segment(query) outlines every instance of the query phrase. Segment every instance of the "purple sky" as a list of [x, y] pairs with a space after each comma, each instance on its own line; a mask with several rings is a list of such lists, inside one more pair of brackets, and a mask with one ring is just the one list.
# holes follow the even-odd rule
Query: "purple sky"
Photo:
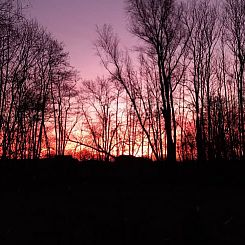
[[124, 0], [29, 0], [31, 6], [28, 11], [30, 16], [36, 18], [40, 24], [47, 28], [57, 39], [65, 44], [66, 50], [70, 53], [71, 63], [75, 68], [79, 70], [82, 78], [87, 79], [94, 79], [97, 75], [101, 75], [105, 72], [100, 63], [99, 59], [95, 54], [93, 43], [96, 38], [96, 25], [111, 24], [121, 40], [122, 47], [131, 46], [133, 43], [133, 39], [130, 33], [128, 33], [126, 26], [126, 18], [124, 10]]

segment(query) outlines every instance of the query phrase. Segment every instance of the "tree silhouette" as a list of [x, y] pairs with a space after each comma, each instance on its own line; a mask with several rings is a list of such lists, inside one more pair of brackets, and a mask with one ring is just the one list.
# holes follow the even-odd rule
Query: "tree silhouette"
[[170, 161], [195, 159], [202, 161], [217, 159], [243, 159], [245, 150], [244, 99], [245, 43], [245, 6], [243, 0], [223, 0], [219, 6], [208, 0], [182, 2], [171, 0], [126, 0], [125, 4], [129, 30], [138, 40], [138, 45], [133, 51], [133, 59], [130, 50], [122, 50], [119, 39], [109, 24], [97, 28], [96, 51], [107, 73], [105, 77], [79, 83], [78, 73], [69, 65], [69, 55], [65, 50], [63, 45], [35, 21], [26, 18], [23, 12], [21, 1], [0, 1], [0, 153], [2, 158], [18, 158], [23, 159], [65, 154], [69, 144], [71, 150], [91, 151], [89, 155], [106, 161], [117, 156], [127, 154], [137, 156], [147, 156], [155, 160], [166, 160]]
[[238, 118], [239, 135], [240, 147], [240, 156], [244, 158], [245, 150], [245, 138], [244, 105], [244, 81], [245, 59], [245, 5], [244, 1], [240, 0], [236, 1], [232, 0], [225, 0], [224, 5], [224, 27], [226, 31], [225, 36], [227, 45], [231, 52], [234, 57], [234, 69], [235, 67], [234, 73], [236, 85], [237, 86], [238, 106], [239, 111]]
[[[64, 150], [66, 143], [67, 120], [68, 112], [71, 108], [69, 101], [76, 96], [75, 89], [72, 81], [75, 81], [75, 74], [68, 62], [68, 55], [64, 50], [63, 45], [57, 41], [35, 21], [26, 19], [21, 8], [21, 4], [7, 1], [1, 1], [0, 8], [0, 52], [1, 56], [0, 61], [0, 118], [1, 154], [2, 158], [38, 158], [43, 155], [43, 150], [46, 149], [48, 156], [50, 153], [50, 139], [52, 134], [48, 130], [52, 115], [52, 110], [54, 103], [52, 99], [55, 90], [57, 99], [59, 106], [59, 126], [54, 128], [56, 133], [58, 128], [59, 135], [58, 142], [56, 142], [56, 154], [64, 154]], [[54, 122], [57, 116], [53, 113]]]

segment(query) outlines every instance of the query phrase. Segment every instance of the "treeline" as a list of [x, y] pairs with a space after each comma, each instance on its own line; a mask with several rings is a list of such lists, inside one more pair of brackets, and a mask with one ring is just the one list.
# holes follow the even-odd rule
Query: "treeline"
[[133, 52], [121, 48], [119, 38], [114, 32], [111, 26], [105, 25], [97, 29], [97, 40], [95, 45], [98, 55], [108, 74], [108, 78], [99, 78], [94, 81], [84, 81], [80, 95], [83, 120], [81, 127], [81, 138], [77, 135], [72, 138], [87, 156], [91, 153], [102, 159], [107, 159], [114, 155], [126, 154], [147, 156], [153, 159], [160, 160], [166, 159], [170, 161], [197, 159], [203, 161], [207, 160], [224, 159], [228, 160], [244, 158], [245, 150], [244, 99], [245, 39], [245, 0], [224, 0], [219, 2], [205, 0], [180, 2], [172, 0], [125, 0], [129, 31], [137, 38], [138, 45]]
[[15, 1], [1, 0], [0, 3], [0, 150], [1, 158], [17, 158], [24, 159], [29, 158], [33, 159], [54, 154], [63, 154], [67, 143], [67, 134], [72, 127], [72, 121], [76, 120], [75, 116], [71, 117], [74, 105], [73, 98], [77, 95], [76, 86], [76, 73], [69, 63], [69, 58], [68, 54], [64, 49], [63, 44], [59, 42], [41, 26], [34, 20], [27, 19], [23, 11], [25, 6], [21, 6], [21, 1]]
[[135, 36], [138, 45], [129, 51], [121, 48], [119, 38], [114, 32], [111, 26], [105, 25], [97, 28], [97, 38], [95, 45], [98, 56], [108, 75], [91, 81], [82, 80], [79, 91], [77, 87], [77, 72], [69, 65], [69, 56], [63, 45], [35, 21], [26, 18], [20, 1], [12, 1], [0, 0], [0, 158], [12, 158], [29, 159], [69, 154], [82, 159], [94, 158], [102, 160], [108, 160], [115, 156], [124, 155], [145, 156], [158, 161], [166, 159], [170, 161], [189, 160], [244, 159], [245, 149], [244, 101], [245, 39], [245, 2], [241, 0], [224, 0], [218, 3], [206, 0], [179, 1], [169, 0], [125, 0], [129, 32]]

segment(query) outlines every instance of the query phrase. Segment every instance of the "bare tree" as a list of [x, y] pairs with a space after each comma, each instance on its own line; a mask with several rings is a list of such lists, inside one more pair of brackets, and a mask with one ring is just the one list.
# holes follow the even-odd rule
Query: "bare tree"
[[224, 5], [224, 25], [226, 32], [226, 42], [231, 52], [234, 57], [234, 73], [236, 81], [238, 101], [239, 113], [239, 125], [240, 153], [240, 157], [243, 158], [245, 153], [245, 136], [244, 113], [244, 82], [245, 60], [245, 2], [242, 0], [225, 0]]
[[[216, 6], [211, 4], [210, 1], [198, 1], [193, 0], [187, 7], [188, 11], [185, 15], [185, 22], [191, 35], [189, 46], [190, 53], [189, 56], [191, 61], [189, 65], [189, 76], [191, 80], [191, 84], [189, 89], [193, 90], [193, 97], [190, 99], [194, 99], [195, 111], [196, 132], [197, 156], [199, 160], [212, 159], [212, 131], [211, 104], [211, 92], [210, 92], [214, 79], [212, 79], [212, 72], [213, 68], [212, 65], [214, 57], [216, 45], [219, 39], [219, 32], [218, 11]], [[207, 151], [208, 155], [206, 155], [206, 147]]]
[[120, 84], [124, 90], [135, 111], [138, 121], [140, 126], [144, 132], [149, 143], [152, 151], [155, 158], [158, 159], [158, 155], [155, 148], [153, 143], [151, 140], [151, 136], [145, 124], [146, 115], [142, 113], [142, 109], [139, 102], [139, 94], [141, 90], [141, 80], [139, 84], [139, 80], [137, 78], [137, 72], [134, 71], [131, 60], [128, 55], [122, 52], [119, 47], [119, 41], [117, 37], [113, 32], [111, 27], [104, 25], [101, 29], [97, 28], [98, 38], [96, 44], [97, 52], [105, 68], [108, 72], [111, 80], [116, 82]]
[[63, 46], [57, 41], [53, 39], [51, 35], [34, 21], [26, 19], [22, 11], [21, 5], [12, 1], [0, 1], [0, 23], [1, 27], [0, 32], [0, 126], [1, 154], [2, 158], [37, 158], [41, 156], [45, 148], [50, 153], [50, 141], [51, 135], [48, 131], [49, 123], [51, 116], [52, 102], [51, 97], [52, 91], [52, 85], [56, 84], [59, 88], [60, 96], [59, 104], [61, 109], [59, 120], [59, 133], [63, 135], [59, 139], [58, 143], [63, 153], [67, 141], [66, 137], [68, 112], [71, 108], [70, 104], [70, 100], [74, 95], [74, 89], [71, 80], [73, 79], [72, 70], [68, 62], [68, 55], [64, 50]]
[[[88, 140], [75, 139], [82, 145], [89, 148], [93, 149], [97, 149], [98, 155], [101, 159], [108, 161], [111, 156], [115, 154], [116, 150], [115, 149], [119, 147], [118, 140], [119, 121], [118, 114], [118, 104], [119, 104], [117, 92], [113, 86], [109, 79], [98, 78], [94, 81], [83, 81], [81, 89], [80, 101], [82, 113], [82, 115], [87, 132], [82, 133], [88, 135]], [[76, 138], [74, 135], [72, 141]]]
[[155, 56], [155, 61], [158, 68], [158, 77], [161, 94], [162, 112], [165, 124], [165, 128], [167, 139], [167, 159], [170, 161], [176, 161], [176, 126], [174, 102], [174, 98], [173, 94], [179, 81], [175, 79], [176, 72], [181, 64], [181, 59], [185, 56], [189, 36], [184, 25], [182, 20], [183, 12], [183, 6], [171, 0], [160, 0], [162, 1], [150, 0], [145, 1], [139, 0], [127, 0], [128, 5], [127, 10], [130, 20], [130, 31], [140, 39], [142, 40], [145, 45], [145, 52]]

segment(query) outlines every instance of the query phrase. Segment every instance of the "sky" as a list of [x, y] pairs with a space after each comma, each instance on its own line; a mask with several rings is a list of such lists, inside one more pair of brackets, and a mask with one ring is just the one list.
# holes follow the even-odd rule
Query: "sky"
[[51, 32], [56, 39], [64, 43], [66, 52], [67, 50], [70, 54], [70, 59], [71, 65], [77, 69], [83, 79], [93, 79], [106, 73], [102, 66], [94, 48], [93, 44], [96, 39], [96, 25], [111, 24], [114, 30], [118, 35], [120, 39], [122, 47], [129, 47], [133, 45], [134, 39], [127, 29], [124, 0], [29, 0], [30, 5], [27, 12], [29, 16], [35, 19], [50, 32]]

